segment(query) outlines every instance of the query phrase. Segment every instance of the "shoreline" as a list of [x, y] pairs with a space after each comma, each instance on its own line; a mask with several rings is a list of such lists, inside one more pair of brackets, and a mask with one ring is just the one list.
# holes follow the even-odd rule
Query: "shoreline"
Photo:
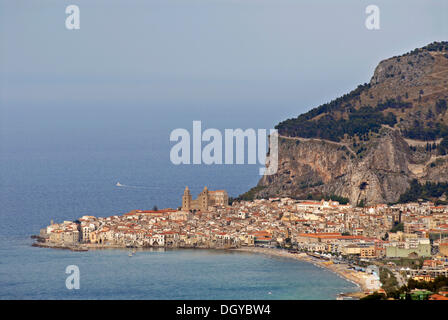
[[[32, 247], [44, 248], [69, 250], [76, 251], [85, 251], [101, 249], [134, 249], [145, 250], [162, 249], [166, 250], [187, 249], [197, 249], [220, 250], [232, 250], [237, 248], [227, 247], [219, 247], [197, 246], [130, 246], [114, 244], [93, 244], [87, 243], [72, 245], [60, 243], [48, 242], [40, 242], [38, 241], [31, 244]], [[77, 249], [84, 249], [82, 250], [75, 250]]]
[[341, 278], [352, 283], [357, 286], [358, 290], [353, 292], [341, 292], [337, 297], [348, 297], [358, 299], [367, 295], [371, 290], [368, 289], [366, 285], [366, 278], [358, 272], [347, 268], [347, 264], [334, 264], [328, 261], [307, 255], [306, 253], [291, 253], [284, 249], [256, 247], [224, 248], [200, 247], [174, 247], [170, 248], [164, 247], [133, 248], [117, 245], [98, 245], [86, 244], [82, 246], [85, 250], [74, 249], [75, 247], [65, 245], [49, 243], [35, 242], [31, 246], [44, 248], [69, 250], [74, 251], [83, 251], [111, 249], [138, 249], [142, 250], [149, 249], [177, 250], [188, 249], [200, 249], [235, 252], [242, 252], [267, 255], [301, 261], [313, 264], [314, 266], [325, 269], [334, 273]]
[[306, 253], [289, 253], [288, 251], [281, 249], [255, 247], [242, 247], [244, 248], [230, 249], [232, 251], [248, 252], [251, 253], [261, 254], [297, 260], [309, 263], [321, 268], [331, 271], [340, 277], [354, 284], [358, 287], [359, 291], [353, 292], [343, 292], [337, 296], [345, 297], [360, 298], [366, 296], [371, 290], [368, 289], [366, 285], [366, 279], [358, 272], [348, 269], [346, 264], [340, 264], [324, 263], [327, 261], [308, 256]]

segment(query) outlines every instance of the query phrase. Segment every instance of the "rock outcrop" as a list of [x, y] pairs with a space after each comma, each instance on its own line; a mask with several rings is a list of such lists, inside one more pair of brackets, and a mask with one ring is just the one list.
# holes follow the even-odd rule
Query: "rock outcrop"
[[279, 142], [279, 169], [275, 175], [265, 176], [260, 180], [256, 190], [256, 197], [271, 197], [284, 196], [304, 198], [316, 195], [334, 195], [350, 199], [351, 204], [395, 203], [408, 188], [412, 180], [416, 179], [420, 182], [448, 182], [448, 114], [447, 110], [448, 90], [448, 42], [434, 43], [401, 56], [388, 59], [379, 63], [370, 82], [346, 95], [296, 118], [284, 121], [277, 126], [280, 135]]

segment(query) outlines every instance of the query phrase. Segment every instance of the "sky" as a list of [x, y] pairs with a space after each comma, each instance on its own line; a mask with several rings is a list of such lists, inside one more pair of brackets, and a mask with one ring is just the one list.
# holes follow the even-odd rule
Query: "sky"
[[[180, 127], [190, 128], [192, 120], [204, 120], [209, 127], [239, 128], [273, 128], [279, 121], [296, 116], [341, 95], [370, 80], [375, 67], [382, 59], [401, 54], [434, 41], [448, 40], [448, 2], [443, 0], [374, 1], [352, 0], [345, 1], [323, 0], [304, 1], [294, 0], [42, 0], [0, 0], [0, 148], [21, 136], [32, 145], [56, 134], [65, 138], [82, 133], [75, 130], [81, 126], [85, 132], [93, 133], [100, 129], [129, 128], [152, 126], [171, 130]], [[67, 30], [65, 26], [65, 8], [72, 3], [80, 7], [80, 30]], [[370, 3], [380, 7], [380, 30], [368, 30], [365, 26], [366, 8]]]

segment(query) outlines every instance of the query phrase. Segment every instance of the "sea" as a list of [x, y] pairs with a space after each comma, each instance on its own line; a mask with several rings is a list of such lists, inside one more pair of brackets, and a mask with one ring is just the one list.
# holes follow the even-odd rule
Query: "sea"
[[[169, 140], [171, 131], [176, 128], [185, 128], [191, 132], [192, 121], [200, 119], [201, 109], [176, 110], [176, 117], [172, 117], [173, 112], [158, 112], [157, 117], [143, 109], [114, 106], [104, 109], [82, 107], [67, 110], [52, 104], [33, 108], [17, 105], [3, 106], [0, 130], [0, 299], [335, 299], [338, 293], [358, 290], [356, 286], [332, 272], [309, 263], [289, 259], [250, 253], [207, 250], [139, 250], [130, 258], [128, 250], [112, 249], [81, 252], [31, 247], [33, 241], [30, 237], [53, 221], [74, 220], [84, 215], [107, 216], [122, 214], [134, 209], [173, 208], [180, 206], [182, 193], [187, 184], [195, 197], [206, 186], [210, 189], [226, 189], [230, 196], [236, 196], [254, 187], [259, 179], [259, 165], [174, 165], [170, 160], [170, 151], [174, 143]], [[203, 128], [272, 128], [275, 123], [268, 117], [255, 117], [241, 111], [238, 118], [224, 112], [216, 118], [210, 114], [203, 123]], [[66, 288], [66, 268], [71, 265], [78, 266], [80, 274], [80, 289]]]

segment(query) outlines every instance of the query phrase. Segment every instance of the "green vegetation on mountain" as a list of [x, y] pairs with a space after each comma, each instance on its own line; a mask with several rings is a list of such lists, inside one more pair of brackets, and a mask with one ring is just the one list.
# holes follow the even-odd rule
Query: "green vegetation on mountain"
[[[360, 96], [361, 92], [362, 92], [370, 88], [370, 84], [366, 83], [359, 86], [354, 90], [349, 93], [335, 99], [330, 102], [317, 107], [301, 115], [295, 119], [289, 119], [292, 120], [297, 120], [300, 122], [302, 122], [313, 119], [315, 117], [321, 114], [326, 113], [333, 111], [338, 110], [343, 106], [343, 104], [348, 102], [352, 99]], [[283, 123], [290, 121], [288, 120], [285, 121], [278, 125], [280, 126]]]
[[[412, 107], [412, 103], [397, 101], [393, 99], [378, 103], [376, 107], [365, 106], [358, 109], [352, 108], [347, 108], [343, 111], [349, 116], [346, 118], [341, 118], [337, 119], [333, 114], [327, 114], [325, 110], [331, 110], [340, 105], [338, 100], [344, 98], [339, 98], [328, 104], [319, 107], [294, 119], [289, 119], [280, 123], [275, 127], [281, 135], [296, 137], [311, 138], [319, 138], [339, 142], [346, 135], [350, 137], [356, 136], [361, 137], [371, 132], [377, 133], [383, 124], [392, 127], [397, 123], [397, 116], [391, 111], [396, 109], [404, 110]], [[448, 127], [442, 123], [436, 122], [425, 122], [414, 119], [413, 126], [402, 130], [403, 135], [408, 138], [426, 141], [436, 140], [437, 138], [444, 137], [448, 138]], [[436, 104], [435, 107], [437, 113], [444, 113], [447, 109], [447, 100], [439, 99]], [[313, 120], [313, 117], [323, 114], [317, 120]], [[385, 110], [390, 111], [385, 114]]]
[[[323, 104], [299, 116], [281, 122], [275, 127], [282, 137], [279, 141], [279, 170], [275, 175], [263, 177], [258, 184], [266, 187], [257, 191], [257, 196], [266, 197], [290, 196], [299, 200], [311, 194], [313, 198], [323, 194], [335, 194], [349, 198], [352, 205], [361, 207], [379, 203], [396, 203], [402, 194], [401, 201], [414, 201], [423, 197], [437, 202], [446, 201], [439, 189], [444, 189], [448, 180], [448, 100], [448, 41], [435, 42], [402, 55], [383, 60], [377, 65], [369, 82], [359, 86], [355, 90], [328, 103]], [[433, 185], [409, 186], [413, 178], [424, 184], [429, 180]]]
[[443, 41], [439, 42], [434, 42], [427, 45], [421, 48], [418, 48], [414, 50], [409, 53], [406, 54], [409, 54], [418, 53], [426, 50], [427, 51], [440, 51], [440, 52], [444, 51], [448, 51], [448, 42], [446, 41]]
[[327, 114], [316, 120], [304, 120], [304, 118], [290, 119], [281, 123], [276, 126], [280, 134], [290, 136], [297, 136], [307, 138], [319, 138], [339, 142], [345, 135], [352, 136], [356, 135], [363, 136], [372, 131], [377, 133], [383, 124], [393, 126], [397, 121], [395, 115], [390, 112], [385, 115], [378, 108], [373, 108], [368, 105], [357, 110], [355, 109], [349, 110], [348, 119], [335, 119], [335, 117]]
[[441, 92], [447, 89], [432, 87], [430, 80], [423, 85], [417, 80], [423, 73], [432, 72], [428, 79], [439, 81], [443, 79], [446, 70], [442, 67], [436, 71], [428, 68], [429, 64], [434, 64], [435, 58], [428, 52], [443, 52], [448, 50], [448, 42], [434, 42], [424, 47], [416, 49], [403, 55], [383, 61], [381, 68], [376, 70], [371, 82], [360, 85], [353, 91], [329, 102], [312, 109], [296, 118], [292, 118], [279, 123], [276, 127], [281, 135], [296, 137], [325, 139], [338, 142], [345, 137], [364, 136], [370, 132], [378, 132], [382, 125], [393, 126], [398, 123], [398, 127], [406, 138], [428, 141], [443, 137], [448, 137], [448, 130], [444, 123], [443, 116], [448, 108], [448, 102], [446, 97], [431, 96], [433, 92]]
[[[443, 123], [434, 121], [435, 116], [431, 108], [429, 108], [425, 120], [418, 119], [414, 119], [411, 126], [402, 130], [403, 135], [408, 138], [413, 139], [428, 141], [435, 140], [439, 138], [448, 138], [448, 127]], [[434, 108], [436, 115], [444, 115], [447, 109], [447, 100], [441, 99], [436, 101]]]
[[235, 198], [229, 198], [229, 203], [231, 204], [235, 201], [251, 201], [260, 197], [257, 196], [257, 193], [265, 188], [264, 186], [255, 186], [248, 191], [242, 194]]
[[314, 200], [319, 201], [323, 199], [327, 201], [331, 200], [339, 202], [339, 203], [344, 205], [349, 203], [349, 199], [344, 197], [333, 194], [331, 195], [313, 194], [308, 194], [307, 196], [307, 200]]
[[445, 193], [448, 195], [448, 183], [437, 183], [427, 182], [424, 184], [420, 184], [415, 178], [411, 183], [409, 188], [405, 193], [401, 195], [398, 202], [401, 203], [415, 202], [419, 199], [434, 201], [440, 197]]

